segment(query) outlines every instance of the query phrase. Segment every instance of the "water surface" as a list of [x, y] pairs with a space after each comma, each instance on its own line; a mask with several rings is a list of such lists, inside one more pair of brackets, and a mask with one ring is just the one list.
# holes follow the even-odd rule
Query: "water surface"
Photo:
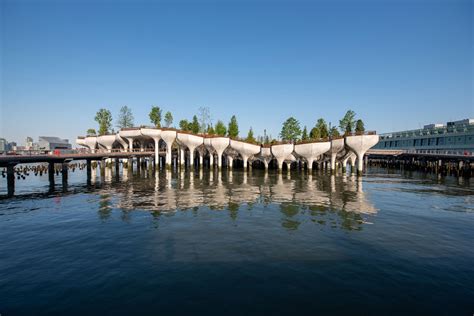
[[[231, 172], [149, 172], [117, 174], [108, 168], [104, 174], [95, 174], [89, 184], [84, 171], [70, 173], [68, 187], [63, 187], [59, 176], [54, 187], [49, 187], [47, 175], [16, 182], [16, 198], [0, 200], [0, 311], [1, 315], [98, 314], [124, 315], [143, 314], [304, 314], [377, 315], [384, 314], [471, 315], [474, 311], [474, 198], [471, 180], [411, 173], [403, 174], [372, 168], [366, 176], [332, 175], [316, 171], [311, 175], [297, 172], [280, 174], [255, 170], [248, 174], [238, 170]], [[0, 194], [6, 194], [5, 181], [2, 181]]]

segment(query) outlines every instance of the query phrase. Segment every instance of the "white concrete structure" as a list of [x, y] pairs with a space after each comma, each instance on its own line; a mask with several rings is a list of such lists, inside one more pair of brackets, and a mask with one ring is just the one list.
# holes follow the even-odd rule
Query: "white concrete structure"
[[227, 137], [213, 137], [211, 138], [210, 139], [210, 143], [211, 145], [215, 150], [217, 154], [217, 163], [219, 170], [222, 166], [222, 155], [225, 150], [229, 145], [231, 140]]
[[90, 149], [92, 153], [95, 153], [96, 148], [97, 144], [97, 137], [95, 136], [88, 136], [85, 139], [84, 138], [86, 146]]
[[230, 146], [235, 150], [242, 156], [244, 169], [248, 168], [247, 167], [248, 158], [259, 153], [261, 148], [259, 145], [251, 144], [246, 142], [234, 140], [230, 139]]
[[345, 139], [345, 145], [357, 155], [357, 162], [358, 164], [357, 169], [360, 174], [363, 170], [363, 161], [364, 155], [367, 151], [369, 149], [377, 144], [379, 140], [379, 135], [358, 135], [356, 136], [347, 136]]
[[269, 163], [273, 157], [271, 150], [271, 147], [262, 147], [261, 149], [260, 156], [262, 161], [263, 161], [265, 168], [265, 170], [268, 170], [268, 167]]
[[98, 144], [109, 152], [112, 152], [113, 144], [114, 144], [116, 140], [116, 136], [115, 134], [112, 134], [108, 135], [102, 135], [97, 137], [97, 142]]
[[279, 172], [280, 171], [282, 170], [283, 163], [288, 156], [292, 153], [294, 149], [294, 145], [292, 144], [280, 144], [276, 145], [272, 145], [271, 147], [271, 151], [276, 160], [277, 160]]
[[171, 152], [173, 143], [176, 139], [177, 134], [176, 130], [162, 130], [161, 133], [161, 137], [166, 144], [167, 149], [166, 152], [166, 167], [169, 168], [171, 167], [171, 162], [172, 154]]
[[294, 147], [294, 151], [299, 155], [303, 157], [306, 161], [308, 170], [312, 170], [312, 166], [314, 161], [318, 159], [319, 156], [327, 152], [331, 148], [331, 144], [328, 140], [328, 142], [317, 142], [301, 144], [296, 144]]
[[119, 136], [125, 139], [129, 142], [129, 146], [128, 147], [130, 151], [133, 151], [134, 150], [133, 145], [134, 140], [137, 139], [141, 139], [142, 137], [141, 131], [140, 128], [135, 128], [131, 129], [123, 129], [119, 131]]
[[190, 156], [190, 160], [189, 165], [192, 166], [194, 165], [194, 152], [198, 146], [202, 145], [204, 140], [203, 137], [192, 134], [178, 132], [176, 137], [178, 141], [189, 149]]
[[159, 142], [161, 138], [161, 129], [153, 128], [141, 128], [140, 131], [141, 135], [145, 136], [153, 139], [154, 143], [155, 161], [155, 165], [158, 166], [159, 164]]
[[336, 158], [338, 153], [344, 149], [344, 138], [337, 138], [339, 139], [335, 139], [331, 140], [330, 153], [330, 160], [331, 160], [330, 164], [330, 168], [331, 170], [335, 170], [336, 168]]

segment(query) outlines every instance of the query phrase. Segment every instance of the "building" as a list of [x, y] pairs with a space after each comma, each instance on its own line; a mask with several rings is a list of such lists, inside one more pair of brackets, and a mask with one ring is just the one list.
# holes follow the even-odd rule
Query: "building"
[[72, 147], [68, 140], [66, 139], [62, 139], [58, 137], [40, 136], [39, 139], [39, 149], [45, 151], [53, 151], [59, 149], [71, 149]]
[[7, 144], [8, 144], [6, 139], [2, 138], [0, 138], [0, 153], [4, 153], [8, 151]]
[[372, 148], [376, 149], [405, 150], [415, 151], [426, 150], [444, 151], [451, 153], [462, 153], [468, 155], [474, 155], [474, 119], [465, 119], [463, 120], [455, 121], [444, 124], [433, 124], [425, 125], [423, 129], [412, 130], [397, 132], [381, 134], [379, 143]]

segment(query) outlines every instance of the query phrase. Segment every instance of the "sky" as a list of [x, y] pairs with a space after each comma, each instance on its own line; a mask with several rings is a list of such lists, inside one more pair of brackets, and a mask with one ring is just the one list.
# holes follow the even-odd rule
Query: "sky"
[[283, 122], [292, 115], [310, 129], [320, 116], [335, 125], [348, 109], [352, 109], [365, 122], [366, 128], [379, 133], [419, 128], [426, 124], [474, 117], [473, 2], [469, 0], [331, 1], [105, 1], [44, 1], [0, 0], [1, 53], [0, 58], [1, 89], [0, 137], [22, 144], [27, 136], [57, 136], [73, 140], [90, 128], [98, 128], [93, 116], [101, 108], [110, 109], [115, 120], [121, 106], [126, 105], [132, 109], [136, 125], [150, 125], [148, 114], [153, 104], [173, 113], [176, 127], [180, 119], [191, 119], [200, 107], [209, 107], [214, 124], [219, 118], [227, 123], [232, 115], [236, 114], [242, 137], [252, 127], [256, 135], [263, 135], [263, 131], [277, 139]]

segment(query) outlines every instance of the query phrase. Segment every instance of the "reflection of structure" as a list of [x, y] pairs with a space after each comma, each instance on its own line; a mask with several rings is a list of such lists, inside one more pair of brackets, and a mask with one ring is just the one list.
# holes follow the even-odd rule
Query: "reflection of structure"
[[[283, 227], [290, 229], [297, 229], [300, 224], [299, 218], [303, 210], [308, 210], [315, 222], [320, 224], [328, 223], [351, 229], [364, 222], [362, 215], [376, 213], [376, 209], [362, 190], [362, 181], [360, 177], [352, 176], [337, 177], [328, 175], [317, 177], [309, 175], [305, 177], [291, 177], [285, 174], [266, 174], [255, 170], [251, 175], [244, 172], [205, 172], [201, 173], [187, 172], [174, 172], [167, 170], [153, 173], [154, 181], [144, 180], [145, 175], [116, 183], [118, 187], [114, 190], [118, 193], [118, 207], [125, 210], [141, 209], [170, 214], [180, 210], [196, 209], [203, 206], [216, 210], [228, 209], [233, 219], [238, 218], [238, 213], [241, 205], [246, 205], [249, 210], [254, 203], [275, 204], [280, 205], [283, 217]], [[334, 217], [334, 220], [321, 220], [320, 217]]]

